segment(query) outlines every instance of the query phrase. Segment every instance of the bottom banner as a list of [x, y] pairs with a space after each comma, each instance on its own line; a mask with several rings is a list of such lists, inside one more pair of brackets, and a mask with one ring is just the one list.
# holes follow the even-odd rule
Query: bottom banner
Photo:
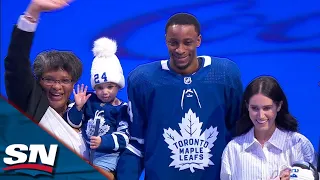
[[93, 180], [106, 179], [101, 173], [59, 142], [36, 124], [17, 110], [1, 97], [0, 100], [0, 179], [21, 179], [25, 180], [32, 179], [57, 179], [61, 180], [68, 179], [68, 180], [79, 179]]

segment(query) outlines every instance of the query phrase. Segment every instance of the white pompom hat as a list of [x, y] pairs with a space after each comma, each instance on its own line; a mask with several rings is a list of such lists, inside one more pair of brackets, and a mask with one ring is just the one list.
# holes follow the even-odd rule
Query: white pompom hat
[[91, 85], [93, 89], [94, 89], [97, 84], [105, 83], [108, 82], [112, 82], [118, 84], [121, 90], [125, 85], [125, 82], [122, 68], [120, 62], [118, 58], [115, 54], [117, 50], [117, 45], [116, 41], [113, 40], [105, 37], [103, 37], [98, 39], [94, 42], [93, 48], [92, 50], [95, 57], [93, 60], [91, 70]]
[[313, 172], [312, 171], [307, 169], [303, 169], [299, 167], [293, 167], [291, 170], [290, 176], [290, 180], [292, 179], [297, 180], [313, 180], [314, 178]]

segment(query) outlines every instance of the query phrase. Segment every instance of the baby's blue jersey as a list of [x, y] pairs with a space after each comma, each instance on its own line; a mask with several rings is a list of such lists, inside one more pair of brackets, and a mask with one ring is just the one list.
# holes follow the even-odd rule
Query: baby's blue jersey
[[[108, 103], [104, 103], [97, 98], [96, 94], [92, 93], [90, 97], [84, 106], [81, 111], [78, 111], [74, 103], [70, 104], [67, 113], [67, 121], [72, 127], [79, 128], [81, 127], [82, 134], [89, 147], [90, 141], [90, 136], [101, 136], [101, 142], [100, 146], [96, 150], [97, 152], [108, 153], [112, 153], [119, 152], [125, 149], [129, 141], [128, 125], [129, 117], [127, 112], [128, 104], [122, 102], [119, 106], [114, 106]], [[97, 122], [99, 119], [99, 127], [96, 128]]]

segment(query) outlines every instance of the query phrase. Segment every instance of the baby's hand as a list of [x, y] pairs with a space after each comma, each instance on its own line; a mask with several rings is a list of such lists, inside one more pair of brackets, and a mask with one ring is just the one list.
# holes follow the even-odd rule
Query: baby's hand
[[99, 147], [101, 143], [101, 137], [99, 136], [91, 136], [90, 139], [90, 147], [91, 149], [95, 149]]
[[290, 173], [291, 169], [287, 168], [285, 169], [280, 172], [280, 177], [279, 175], [280, 179], [281, 180], [289, 180], [290, 178]]
[[88, 86], [85, 86], [84, 88], [84, 84], [80, 85], [82, 86], [80, 87], [79, 83], [77, 86], [77, 93], [74, 88], [73, 92], [76, 106], [79, 112], [80, 111], [91, 95], [91, 94], [86, 95]]

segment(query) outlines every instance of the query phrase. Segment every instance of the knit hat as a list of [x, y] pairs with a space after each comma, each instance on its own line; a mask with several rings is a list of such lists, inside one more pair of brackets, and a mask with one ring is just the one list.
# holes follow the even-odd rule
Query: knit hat
[[105, 37], [103, 37], [98, 39], [94, 42], [93, 48], [92, 50], [95, 57], [93, 60], [91, 70], [91, 85], [93, 89], [94, 89], [97, 84], [105, 83], [108, 82], [112, 82], [118, 84], [121, 90], [125, 85], [125, 82], [122, 68], [120, 62], [118, 58], [115, 54], [117, 50], [117, 45], [116, 41], [110, 39]]
[[315, 178], [312, 171], [308, 169], [304, 169], [300, 167], [295, 166], [291, 169], [290, 178], [290, 179], [299, 180], [311, 180], [315, 179]]

